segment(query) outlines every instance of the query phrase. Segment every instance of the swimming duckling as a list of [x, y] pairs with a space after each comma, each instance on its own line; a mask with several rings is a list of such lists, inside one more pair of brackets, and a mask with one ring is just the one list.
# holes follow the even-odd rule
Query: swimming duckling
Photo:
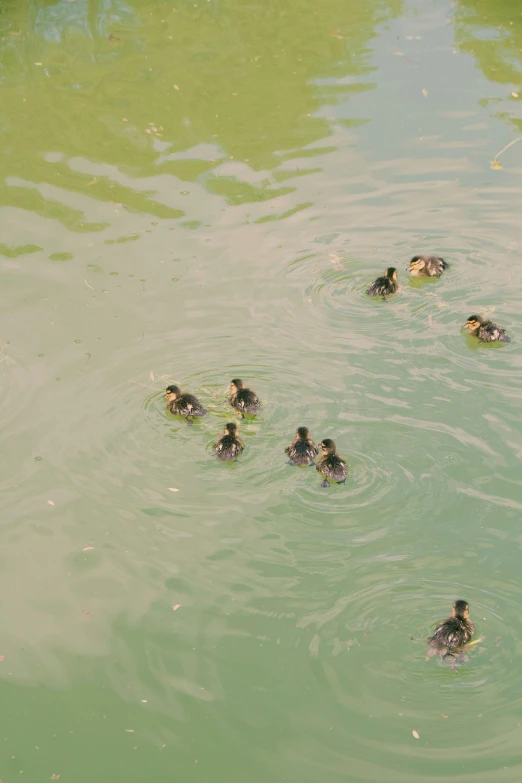
[[224, 435], [214, 444], [213, 449], [220, 460], [225, 461], [235, 460], [244, 450], [244, 445], [238, 434], [238, 429], [236, 423], [227, 423], [225, 426]]
[[172, 414], [184, 416], [188, 424], [193, 424], [192, 417], [206, 415], [207, 411], [202, 406], [198, 399], [194, 395], [187, 393], [182, 393], [178, 386], [174, 385], [170, 385], [166, 389], [167, 408]]
[[414, 276], [421, 276], [440, 277], [449, 266], [441, 257], [431, 256], [416, 255], [410, 260], [409, 267], [406, 269]]
[[458, 654], [460, 649], [470, 642], [475, 632], [475, 627], [469, 616], [469, 606], [467, 602], [463, 600], [458, 600], [453, 604], [452, 615], [448, 617], [437, 626], [432, 636], [427, 641], [431, 649], [427, 656], [439, 654], [442, 659], [449, 657], [454, 657]]
[[385, 302], [386, 300], [386, 296], [396, 293], [399, 287], [397, 269], [390, 267], [385, 270], [384, 276], [378, 277], [367, 290], [367, 295], [375, 297], [376, 296], [381, 296]]
[[254, 414], [259, 412], [261, 406], [258, 398], [254, 392], [244, 387], [244, 382], [240, 379], [232, 379], [230, 386], [230, 395], [229, 402], [244, 419], [244, 414]]
[[347, 463], [338, 456], [336, 452], [336, 446], [334, 441], [330, 439], [326, 439], [321, 442], [320, 447], [323, 454], [318, 461], [315, 469], [325, 477], [320, 487], [329, 487], [328, 479], [335, 481], [339, 484], [345, 484], [348, 467]]
[[285, 453], [289, 456], [291, 463], [297, 466], [307, 466], [311, 464], [314, 458], [318, 453], [318, 448], [314, 441], [311, 439], [308, 428], [304, 427], [299, 427], [296, 432], [296, 436], [289, 446], [285, 449]]
[[506, 334], [504, 329], [490, 320], [488, 320], [479, 315], [471, 315], [463, 326], [463, 328], [467, 328], [470, 334], [477, 337], [481, 342], [492, 342], [497, 341], [507, 343], [511, 342], [510, 337]]

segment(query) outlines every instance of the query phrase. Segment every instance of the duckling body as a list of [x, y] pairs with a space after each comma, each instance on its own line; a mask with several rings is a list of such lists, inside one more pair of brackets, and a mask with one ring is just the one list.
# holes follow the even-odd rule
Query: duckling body
[[473, 315], [468, 318], [464, 328], [467, 328], [470, 334], [476, 337], [483, 342], [501, 342], [508, 343], [512, 341], [506, 333], [504, 329], [497, 324], [478, 315]]
[[191, 394], [182, 392], [177, 386], [172, 385], [167, 387], [165, 396], [167, 400], [167, 407], [170, 412], [176, 415], [180, 415], [185, 417], [187, 423], [192, 424], [192, 417], [198, 417], [206, 415], [207, 411], [203, 407], [197, 397]]
[[367, 295], [374, 297], [381, 296], [385, 301], [387, 296], [396, 293], [399, 288], [397, 269], [390, 267], [385, 270], [384, 275], [376, 279], [367, 290]]
[[311, 464], [314, 458], [318, 453], [318, 448], [314, 441], [312, 440], [306, 427], [299, 427], [296, 433], [296, 436], [289, 446], [284, 451], [289, 457], [291, 463], [297, 466], [307, 466]]
[[344, 484], [347, 476], [348, 466], [346, 462], [337, 455], [336, 446], [333, 440], [329, 439], [324, 439], [320, 445], [321, 451], [323, 452], [316, 465], [316, 470], [322, 474], [324, 479], [320, 486], [325, 487], [329, 487], [329, 479], [340, 484]]
[[244, 445], [238, 434], [237, 425], [233, 423], [229, 423], [225, 425], [225, 434], [214, 444], [213, 449], [219, 460], [226, 461], [231, 461], [236, 459], [244, 451]]
[[243, 417], [247, 414], [252, 415], [259, 412], [261, 405], [257, 395], [251, 390], [244, 387], [244, 382], [240, 379], [233, 379], [230, 385], [230, 396], [229, 401], [231, 406]]
[[440, 277], [449, 266], [442, 258], [434, 256], [429, 256], [417, 255], [412, 257], [408, 270], [413, 276], [419, 276]]
[[469, 616], [469, 605], [464, 600], [457, 600], [453, 606], [453, 610], [452, 615], [448, 617], [437, 626], [432, 636], [427, 640], [432, 654], [439, 654], [441, 658], [452, 657], [463, 647], [470, 642], [475, 632], [475, 627]]

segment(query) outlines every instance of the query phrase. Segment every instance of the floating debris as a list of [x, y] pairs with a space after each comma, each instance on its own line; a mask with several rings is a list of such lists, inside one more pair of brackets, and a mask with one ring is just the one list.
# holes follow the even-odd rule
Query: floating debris
[[510, 142], [496, 154], [490, 162], [491, 169], [502, 169], [502, 164], [497, 159], [510, 147], [522, 139], [521, 135]]

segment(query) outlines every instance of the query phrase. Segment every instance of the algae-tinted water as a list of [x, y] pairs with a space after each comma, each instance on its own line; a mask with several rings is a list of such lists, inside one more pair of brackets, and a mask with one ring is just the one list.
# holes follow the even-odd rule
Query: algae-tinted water
[[[171, 781], [385, 783], [518, 783], [520, 776], [520, 570], [522, 361], [520, 357], [522, 143], [489, 162], [521, 129], [522, 16], [508, 0], [294, 2], [275, 3], [22, 0], [0, 3], [1, 146], [0, 213], [2, 438], [0, 567], [2, 736], [0, 776], [4, 783], [45, 781], [59, 775], [61, 783], [166, 783]], [[457, 598], [467, 599], [482, 641], [456, 670], [424, 658], [423, 638]], [[283, 450], [302, 423], [316, 439], [333, 437], [351, 469], [346, 485], [322, 490], [315, 469], [291, 469]], [[231, 377], [243, 377], [264, 401], [260, 416], [239, 424], [247, 448], [237, 465], [219, 465], [209, 449], [231, 416], [225, 394]], [[165, 413], [161, 392], [168, 381], [199, 395], [210, 413], [191, 427]], [[500, 350], [474, 344], [459, 327], [475, 311], [490, 313], [514, 339]], [[409, 280], [405, 268], [411, 254], [442, 254], [452, 266], [439, 281]], [[397, 266], [403, 290], [387, 303], [366, 300], [364, 289], [388, 265]]]

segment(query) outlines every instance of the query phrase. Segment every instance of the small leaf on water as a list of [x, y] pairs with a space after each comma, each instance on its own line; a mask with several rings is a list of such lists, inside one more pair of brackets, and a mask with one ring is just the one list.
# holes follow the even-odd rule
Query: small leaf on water
[[88, 610], [84, 610], [86, 609], [82, 610], [82, 613], [85, 615], [92, 617], [94, 615]]
[[47, 500], [47, 503], [52, 506], [55, 506], [55, 503], [51, 500]]
[[422, 90], [422, 94], [425, 98], [426, 97], [428, 96], [428, 92], [424, 87]]
[[124, 730], [128, 733], [134, 733], [134, 730], [132, 729], [126, 729]]
[[412, 734], [415, 739], [420, 739], [420, 736], [416, 730], [414, 730], [413, 729]]
[[178, 85], [176, 84], [173, 85], [173, 86], [175, 90], [179, 91], [180, 89]]
[[496, 637], [495, 643], [497, 644], [495, 645], [498, 645], [500, 641], [500, 637]]
[[94, 550], [94, 547], [90, 546], [86, 546], [88, 547], [84, 547], [82, 551], [89, 551]]
[[[5, 657], [6, 656], [1, 655], [0, 658], [0, 662], [3, 662]], [[0, 782], [1, 783], [1, 780]]]
[[145, 699], [141, 700], [142, 703], [147, 703], [147, 700], [143, 700]]
[[183, 605], [178, 604], [177, 605], [173, 605], [172, 609], [174, 610], [172, 611], [175, 611], [181, 607]]
[[153, 383], [155, 381], [155, 377], [153, 372], [151, 371], [149, 374], [150, 379]]
[[517, 98], [519, 97], [519, 94], [516, 92], [512, 92], [511, 95], [512, 97]]
[[173, 492], [177, 492], [180, 490], [176, 488], [168, 488], [168, 489]]
[[60, 777], [60, 775], [54, 774], [52, 774], [51, 779], [52, 780], [58, 780]]
[[445, 714], [441, 713], [441, 716], [446, 719], [448, 719], [449, 716]]
[[496, 159], [492, 159], [494, 160], [490, 161], [491, 167], [493, 169], [502, 169], [502, 164]]

